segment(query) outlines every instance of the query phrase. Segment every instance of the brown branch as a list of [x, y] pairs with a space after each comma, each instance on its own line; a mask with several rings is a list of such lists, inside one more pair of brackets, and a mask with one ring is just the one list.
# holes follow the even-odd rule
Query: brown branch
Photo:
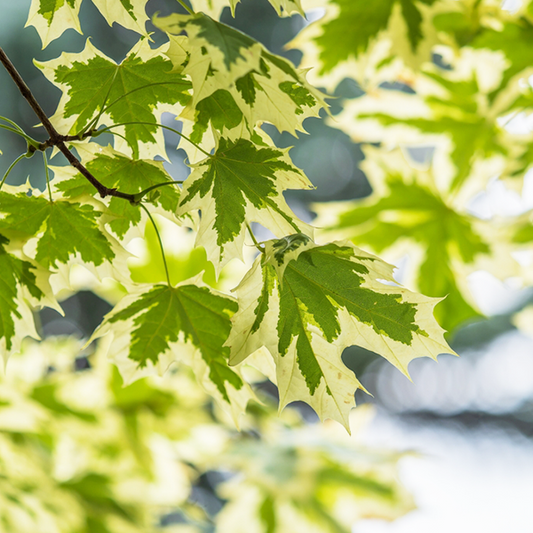
[[[39, 145], [39, 150], [44, 150], [49, 147], [56, 146], [64, 155], [70, 164], [75, 168], [95, 187], [102, 198], [109, 196], [113, 196], [125, 199], [131, 202], [135, 201], [135, 195], [120, 192], [113, 188], [109, 188], [105, 186], [87, 170], [83, 164], [77, 159], [64, 142], [76, 140], [81, 140], [76, 136], [72, 136], [62, 135], [57, 131], [23, 79], [1, 47], [0, 48], [0, 61], [3, 65], [15, 83], [19, 91], [26, 100], [34, 112], [49, 135], [49, 139]], [[90, 136], [91, 132], [86, 132], [82, 138]]]

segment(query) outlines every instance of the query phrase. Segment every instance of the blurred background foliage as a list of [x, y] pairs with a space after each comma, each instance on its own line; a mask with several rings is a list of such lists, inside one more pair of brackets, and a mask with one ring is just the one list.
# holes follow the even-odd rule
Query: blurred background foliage
[[[530, 116], [533, 100], [531, 92], [533, 19], [532, 2], [409, 0], [417, 14], [403, 15], [396, 1], [376, 3], [376, 7], [352, 0], [332, 0], [328, 12], [320, 9], [326, 2], [309, 0], [308, 21], [297, 15], [280, 19], [266, 0], [242, 0], [233, 19], [226, 8], [221, 18], [302, 67], [315, 65], [308, 78], [330, 94], [331, 116], [306, 120], [308, 134], [296, 138], [264, 126], [279, 147], [293, 146], [291, 156], [317, 188], [311, 192], [290, 192], [286, 195], [297, 215], [318, 225], [328, 239], [342, 237], [397, 264], [399, 281], [432, 296], [448, 297], [438, 308], [439, 317], [461, 359], [441, 358], [439, 365], [420, 359], [409, 366], [415, 386], [371, 353], [353, 346], [342, 357], [374, 397], [357, 393], [358, 404], [374, 404], [380, 417], [414, 433], [421, 427], [463, 436], [498, 434], [505, 442], [530, 446], [533, 429], [532, 295], [530, 288], [532, 182], [527, 175], [533, 156]], [[0, 385], [0, 531], [96, 533], [163, 530], [181, 532], [250, 532], [349, 531], [353, 523], [365, 517], [395, 519], [413, 508], [413, 499], [398, 482], [397, 467], [401, 454], [369, 449], [340, 434], [334, 424], [317, 425], [313, 412], [298, 404], [277, 417], [275, 387], [258, 375], [255, 385], [265, 403], [252, 405], [239, 433], [195, 383], [185, 368], [175, 369], [162, 379], [144, 379], [124, 388], [116, 371], [102, 360], [98, 347], [82, 345], [122, 293], [118, 285], [97, 284], [80, 269], [62, 303], [65, 317], [48, 308], [40, 314], [42, 344], [27, 341], [23, 353], [9, 361], [7, 376]], [[1, 0], [3, 46], [48, 114], [53, 114], [60, 95], [32, 64], [83, 49], [86, 38], [70, 30], [42, 51], [35, 30], [23, 28], [30, 2]], [[202, 249], [192, 250], [193, 236], [185, 230], [166, 229], [163, 218], [160, 223], [172, 269], [184, 280], [205, 270], [204, 282], [229, 291], [245, 268], [232, 262], [217, 281]], [[116, 25], [111, 29], [91, 3], [84, 1], [79, 16], [94, 45], [116, 61], [122, 60], [138, 36]], [[133, 250], [139, 257], [130, 266], [134, 281], [161, 282], [164, 273], [152, 229], [147, 227], [146, 247]], [[4, 71], [0, 71], [0, 111], [30, 132], [36, 119]], [[43, 188], [45, 180], [41, 162], [35, 158], [22, 161], [7, 181]], [[0, 172], [27, 148], [19, 137], [0, 130]], [[180, 181], [189, 174], [177, 136], [167, 134], [170, 174]], [[175, 0], [149, 0], [148, 14], [181, 11]], [[379, 9], [381, 14], [376, 27], [358, 22], [365, 10]], [[353, 428], [363, 425], [369, 413], [365, 406], [355, 411]], [[163, 37], [153, 28], [156, 45]], [[57, 154], [52, 164], [65, 164]]]

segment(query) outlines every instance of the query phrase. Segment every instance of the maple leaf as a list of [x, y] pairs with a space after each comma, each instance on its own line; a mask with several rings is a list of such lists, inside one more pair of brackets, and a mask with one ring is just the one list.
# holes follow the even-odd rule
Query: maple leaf
[[[129, 194], [139, 193], [151, 186], [167, 182], [172, 183], [172, 179], [165, 170], [162, 163], [157, 161], [132, 159], [109, 148], [103, 149], [96, 145], [88, 145], [82, 160], [89, 171], [106, 187], [118, 189]], [[121, 198], [112, 197], [108, 202], [108, 212], [113, 218], [108, 224], [111, 229], [119, 238], [123, 238], [129, 229], [137, 225], [141, 220], [141, 212], [140, 208]], [[80, 174], [57, 182], [58, 173], [62, 168], [54, 168], [56, 175], [54, 182], [55, 189], [62, 192], [65, 197], [72, 198], [84, 195], [93, 196], [95, 191], [93, 186]], [[180, 196], [179, 189], [175, 186], [159, 187], [151, 203], [168, 216], [175, 219], [175, 212], [178, 206]]]
[[0, 229], [13, 231], [24, 234], [29, 237], [38, 236], [36, 248], [35, 260], [45, 268], [57, 267], [59, 262], [65, 264], [74, 256], [78, 256], [82, 261], [98, 266], [106, 262], [112, 261], [115, 256], [112, 243], [99, 227], [97, 220], [101, 213], [95, 210], [92, 206], [62, 201], [50, 201], [42, 197], [28, 197], [25, 193], [11, 194], [1, 191], [0, 196], [0, 211], [4, 216], [0, 220]]
[[33, 316], [33, 310], [38, 306], [46, 305], [60, 309], [52, 295], [48, 280], [49, 274], [27, 259], [21, 259], [9, 251], [11, 241], [6, 237], [0, 234], [0, 268], [2, 272], [0, 287], [0, 357], [6, 364], [9, 355], [19, 351], [22, 340], [27, 336], [39, 339], [35, 326]]
[[[408, 94], [383, 88], [361, 97], [348, 104], [336, 120], [357, 141], [375, 142], [376, 138], [385, 139], [388, 144], [405, 147], [425, 147], [432, 146], [450, 163], [445, 180], [449, 191], [457, 192], [477, 173], [481, 181], [489, 179], [501, 167], [512, 143], [510, 136], [498, 123], [498, 117], [503, 109], [500, 102], [492, 102], [480, 91], [474, 72], [465, 80], [452, 80], [443, 75], [423, 72], [423, 94]], [[483, 167], [483, 162], [493, 157], [492, 165]], [[432, 159], [437, 160], [437, 154]], [[435, 82], [428, 85], [428, 81]]]
[[[216, 19], [218, 19], [224, 7], [229, 6], [231, 10], [232, 15], [235, 16], [235, 9], [241, 0], [191, 0], [191, 4], [195, 12], [202, 12]], [[295, 13], [305, 16], [300, 0], [269, 0], [270, 3], [274, 8], [279, 16], [288, 15]]]
[[311, 228], [295, 218], [284, 200], [282, 191], [291, 188], [306, 189], [312, 187], [309, 181], [291, 162], [286, 151], [256, 145], [246, 139], [240, 139], [235, 142], [221, 138], [216, 153], [195, 166], [193, 171], [184, 184], [178, 214], [182, 215], [192, 209], [200, 209], [202, 214], [197, 239], [197, 245], [205, 247], [208, 257], [218, 270], [233, 257], [242, 257], [242, 250], [247, 222], [258, 222], [278, 236], [296, 231], [311, 232]]
[[[322, 34], [316, 38], [316, 43], [320, 49], [320, 59], [322, 63], [322, 72], [326, 72], [332, 69], [340, 63], [358, 55], [367, 50], [370, 41], [376, 38], [379, 33], [387, 28], [394, 8], [398, 5], [406, 25], [408, 39], [414, 52], [423, 38], [421, 28], [422, 20], [421, 5], [432, 5], [437, 0], [379, 0], [370, 5], [348, 0], [332, 0], [331, 4], [338, 9], [338, 16], [322, 25]], [[338, 35], [343, 35], [343, 39], [339, 41]]]
[[146, 13], [146, 8], [147, 0], [91, 0], [111, 27], [115, 23], [116, 23], [128, 29], [136, 32], [148, 38], [148, 35], [145, 25], [149, 18]]
[[[238, 106], [251, 132], [258, 122], [270, 122], [281, 131], [287, 131], [293, 134], [297, 131], [304, 131], [302, 124], [306, 117], [318, 116], [319, 110], [326, 107], [323, 94], [308, 83], [305, 78], [305, 71], [295, 69], [289, 61], [269, 53], [262, 45], [248, 36], [201, 13], [193, 16], [176, 14], [166, 17], [154, 17], [154, 24], [171, 36], [186, 31], [189, 38], [189, 61], [182, 71], [192, 79], [193, 97], [189, 105], [192, 110], [187, 111], [181, 116], [195, 121], [202, 113], [198, 108], [199, 104], [210, 105], [213, 126], [216, 121], [228, 127], [239, 124], [238, 120], [240, 116], [233, 108]], [[231, 107], [231, 126], [228, 125], [228, 118], [218, 107], [216, 102], [206, 101], [215, 92], [218, 100], [228, 102]], [[182, 55], [178, 53], [175, 66], [179, 68], [183, 63]]]
[[480, 257], [490, 255], [492, 250], [480, 228], [481, 222], [449, 205], [438, 193], [416, 179], [408, 182], [404, 176], [396, 172], [392, 164], [385, 172], [384, 183], [378, 187], [380, 191], [363, 200], [335, 204], [333, 208], [320, 209], [322, 220], [330, 219], [326, 229], [347, 236], [356, 244], [369, 247], [373, 251], [381, 255], [385, 252], [398, 250], [397, 254], [409, 253], [408, 279], [412, 279], [417, 290], [431, 297], [446, 297], [435, 310], [436, 319], [446, 330], [451, 331], [465, 322], [481, 316], [473, 303], [473, 298], [463, 280], [465, 270], [472, 269]]
[[358, 345], [381, 355], [408, 376], [408, 363], [415, 358], [425, 356], [435, 358], [440, 353], [453, 353], [444, 340], [443, 331], [433, 317], [433, 308], [439, 300], [413, 293], [402, 287], [385, 284], [381, 280], [394, 283], [391, 266], [347, 242], [337, 242], [318, 247], [307, 237], [299, 235], [267, 242], [264, 257], [259, 257], [236, 290], [240, 308], [233, 318], [233, 328], [226, 344], [231, 347], [230, 364], [238, 364], [264, 345], [268, 349], [276, 365], [277, 384], [280, 392], [280, 409], [295, 400], [304, 401], [313, 407], [321, 419], [331, 418], [340, 422], [348, 429], [348, 413], [354, 405], [355, 389], [363, 388], [353, 372], [340, 360], [343, 349], [352, 345]]
[[70, 28], [75, 29], [78, 33], [82, 33], [78, 16], [79, 11], [82, 0], [32, 0], [26, 26], [34, 26], [38, 33], [41, 39], [43, 49], [52, 41], [62, 35], [64, 31]]
[[47, 78], [63, 92], [58, 108], [51, 120], [60, 131], [67, 131], [71, 134], [78, 134], [102, 112], [101, 121], [110, 126], [115, 124], [132, 123], [112, 130], [123, 135], [127, 142], [115, 137], [115, 147], [121, 151], [126, 151], [131, 147], [135, 157], [150, 158], [156, 155], [166, 155], [161, 130], [157, 125], [158, 119], [163, 111], [172, 111], [178, 115], [190, 98], [188, 92], [191, 85], [181, 74], [173, 72], [170, 60], [162, 54], [168, 49], [168, 44], [152, 50], [146, 40], [141, 40], [119, 65], [100, 52], [88, 40], [84, 50], [79, 54], [64, 53], [57, 59], [37, 64]]
[[234, 299], [200, 284], [201, 275], [172, 287], [165, 285], [144, 285], [124, 299], [106, 316], [102, 324], [94, 334], [93, 339], [111, 333], [111, 339], [108, 350], [124, 378], [126, 383], [155, 372], [163, 374], [173, 362], [184, 362], [192, 367], [200, 384], [221, 403], [224, 408], [230, 411], [236, 421], [244, 410], [249, 399], [253, 397], [251, 390], [241, 377], [239, 371], [228, 366], [229, 349], [223, 346], [231, 327], [230, 319], [237, 309], [237, 304]]

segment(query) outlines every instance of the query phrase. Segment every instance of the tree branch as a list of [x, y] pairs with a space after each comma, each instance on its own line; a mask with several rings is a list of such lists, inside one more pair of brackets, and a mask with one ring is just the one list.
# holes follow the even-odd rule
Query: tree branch
[[[135, 199], [135, 195], [120, 192], [113, 188], [108, 188], [95, 178], [74, 155], [67, 146], [65, 142], [76, 140], [82, 140], [75, 136], [62, 135], [57, 131], [23, 79], [1, 47], [0, 48], [0, 61], [3, 65], [15, 83], [19, 91], [26, 100], [46, 130], [49, 136], [48, 140], [40, 144], [38, 148], [34, 146], [34, 150], [44, 150], [49, 147], [56, 146], [64, 155], [70, 164], [75, 168], [95, 187], [102, 198], [109, 196], [113, 196], [125, 199], [133, 203]], [[89, 137], [92, 132], [87, 132], [83, 137]]]

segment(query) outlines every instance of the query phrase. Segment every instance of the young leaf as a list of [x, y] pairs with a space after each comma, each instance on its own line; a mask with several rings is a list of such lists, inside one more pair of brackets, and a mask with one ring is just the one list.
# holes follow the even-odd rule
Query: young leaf
[[115, 256], [112, 244], [100, 228], [97, 221], [101, 213], [95, 210], [92, 206], [62, 201], [56, 201], [52, 202], [42, 197], [28, 197], [25, 193], [11, 194], [1, 191], [0, 196], [0, 211], [4, 216], [0, 220], [0, 229], [23, 233], [28, 237], [37, 236], [35, 260], [46, 268], [57, 268], [59, 263], [67, 264], [73, 256], [78, 256], [84, 262], [98, 266], [106, 262], [111, 262]]
[[352, 345], [358, 345], [381, 355], [408, 376], [408, 363], [415, 358], [425, 356], [435, 358], [440, 352], [453, 353], [444, 340], [442, 330], [433, 317], [433, 309], [438, 301], [383, 282], [394, 282], [390, 265], [348, 243], [339, 242], [318, 246], [307, 238], [300, 236], [267, 242], [265, 255], [259, 258], [236, 290], [240, 309], [233, 318], [233, 328], [226, 344], [231, 347], [230, 364], [237, 364], [264, 345], [269, 350], [276, 364], [277, 384], [280, 391], [280, 409], [292, 401], [301, 400], [312, 406], [321, 419], [331, 418], [340, 422], [347, 428], [349, 411], [355, 405], [354, 394], [357, 388], [363, 388], [354, 374], [343, 364], [341, 357], [343, 349]]
[[127, 145], [118, 138], [114, 146], [121, 151], [131, 148], [135, 157], [149, 158], [155, 155], [166, 155], [161, 129], [156, 125], [162, 112], [171, 110], [178, 114], [190, 98], [189, 94], [190, 84], [182, 75], [172, 71], [172, 64], [164, 55], [168, 45], [152, 50], [146, 40], [141, 40], [119, 65], [99, 51], [88, 41], [84, 50], [79, 54], [64, 53], [57, 59], [38, 64], [47, 78], [63, 92], [58, 108], [51, 120], [60, 131], [78, 134], [103, 111], [102, 122], [108, 125], [135, 122], [142, 122], [148, 124], [131, 124], [112, 130], [125, 136]]
[[[92, 144], [88, 145], [89, 155], [82, 159], [87, 168], [105, 187], [116, 188], [125, 193], [134, 194], [142, 191], [151, 186], [173, 181], [165, 170], [162, 163], [157, 161], [132, 159], [109, 148], [103, 149]], [[111, 197], [108, 203], [108, 212], [113, 218], [108, 225], [118, 238], [123, 238], [130, 228], [140, 223], [141, 219], [141, 211], [139, 207], [133, 205], [121, 198]], [[62, 192], [66, 198], [75, 198], [82, 195], [94, 195], [96, 189], [80, 174], [76, 174], [73, 178], [61, 180], [58, 184], [54, 179], [55, 189]], [[180, 194], [179, 189], [175, 184], [157, 188], [157, 194], [151, 203], [157, 207], [168, 216], [174, 216], [179, 202]], [[91, 146], [95, 147], [92, 151]]]
[[103, 323], [92, 337], [96, 338], [110, 333], [111, 337], [108, 350], [121, 372], [126, 383], [155, 372], [163, 374], [173, 362], [184, 362], [192, 367], [200, 384], [222, 404], [236, 418], [244, 411], [247, 401], [254, 395], [240, 375], [239, 371], [228, 366], [229, 348], [222, 347], [228, 336], [231, 326], [230, 318], [237, 311], [237, 304], [235, 300], [201, 284], [200, 276], [172, 287], [161, 285], [144, 285], [136, 292], [123, 299], [105, 318]]
[[200, 209], [202, 215], [196, 244], [205, 247], [209, 258], [218, 270], [233, 257], [241, 257], [247, 222], [257, 221], [278, 236], [295, 231], [308, 233], [312, 229], [304, 223], [296, 219], [283, 198], [283, 191], [292, 188], [304, 189], [312, 187], [309, 181], [290, 161], [287, 152], [268, 147], [261, 147], [243, 139], [234, 142], [221, 137], [218, 148], [214, 154], [196, 166], [184, 185], [178, 214], [182, 215], [192, 209]]
[[79, 11], [82, 0], [32, 0], [26, 26], [34, 26], [41, 38], [43, 50], [52, 41], [62, 35], [64, 31], [70, 28], [75, 29], [78, 33], [82, 33], [78, 16]]

